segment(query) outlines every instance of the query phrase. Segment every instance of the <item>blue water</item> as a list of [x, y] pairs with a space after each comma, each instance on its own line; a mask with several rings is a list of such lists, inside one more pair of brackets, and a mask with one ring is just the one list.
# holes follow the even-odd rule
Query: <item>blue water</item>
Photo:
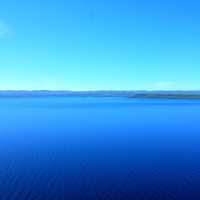
[[200, 101], [194, 100], [137, 100], [122, 98], [69, 98], [0, 98], [0, 200], [7, 200], [108, 200], [200, 200]]

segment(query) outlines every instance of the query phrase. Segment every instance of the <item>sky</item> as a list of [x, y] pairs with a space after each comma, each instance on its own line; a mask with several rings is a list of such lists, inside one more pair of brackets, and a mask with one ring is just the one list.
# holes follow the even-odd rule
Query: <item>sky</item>
[[114, 0], [8, 0], [1, 1], [0, 10], [0, 90], [37, 90], [41, 89], [60, 90], [200, 90], [200, 1], [196, 0]]

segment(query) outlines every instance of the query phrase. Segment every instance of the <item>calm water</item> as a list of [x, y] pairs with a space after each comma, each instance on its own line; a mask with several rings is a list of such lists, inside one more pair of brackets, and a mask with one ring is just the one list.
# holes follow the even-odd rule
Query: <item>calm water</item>
[[63, 200], [158, 200], [200, 200], [200, 101], [174, 100], [134, 100], [119, 98], [68, 98], [0, 98], [0, 200]]

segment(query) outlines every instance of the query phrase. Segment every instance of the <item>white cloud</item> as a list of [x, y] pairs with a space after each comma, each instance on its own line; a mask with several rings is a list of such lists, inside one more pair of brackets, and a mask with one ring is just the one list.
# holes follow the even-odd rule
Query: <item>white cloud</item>
[[175, 82], [165, 81], [159, 81], [161, 82], [157, 82], [152, 85], [150, 89], [153, 90], [171, 90], [176, 89], [176, 85], [177, 86]]
[[0, 39], [3, 38], [5, 38], [9, 36], [11, 32], [11, 30], [8, 24], [3, 21], [0, 20]]

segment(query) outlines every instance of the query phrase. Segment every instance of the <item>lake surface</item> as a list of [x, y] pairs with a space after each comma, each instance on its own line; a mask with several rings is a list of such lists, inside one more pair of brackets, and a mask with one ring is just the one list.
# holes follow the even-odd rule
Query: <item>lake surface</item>
[[117, 98], [80, 98], [69, 97], [65, 98], [0, 98], [0, 200], [105, 200], [200, 200], [200, 101], [196, 100], [148, 100]]

